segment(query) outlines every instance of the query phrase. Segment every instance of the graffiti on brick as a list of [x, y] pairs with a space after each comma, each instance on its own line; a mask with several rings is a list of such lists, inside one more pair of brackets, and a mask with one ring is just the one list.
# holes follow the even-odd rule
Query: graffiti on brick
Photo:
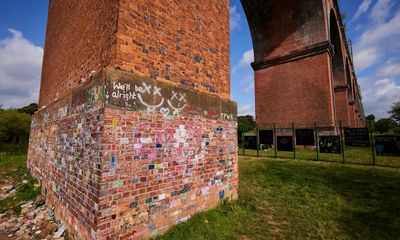
[[[140, 107], [145, 108], [148, 113], [161, 113], [165, 117], [172, 115], [175, 116], [179, 116], [184, 110], [187, 104], [186, 94], [178, 91], [169, 89], [165, 90], [158, 86], [143, 82], [139, 84], [117, 82], [113, 81], [111, 85], [105, 86], [106, 97], [106, 103], [114, 103], [113, 99], [121, 103], [121, 99], [125, 107], [131, 108], [129, 109]], [[163, 93], [164, 91], [169, 91], [166, 96]]]
[[162, 114], [167, 119], [172, 120], [176, 117], [184, 116], [203, 116], [207, 118], [218, 119], [229, 121], [235, 121], [237, 116], [237, 105], [228, 99], [222, 99], [217, 96], [185, 89], [171, 84], [138, 77], [133, 77], [117, 71], [117, 73], [106, 79], [104, 88], [105, 98], [105, 104], [110, 106], [133, 110], [133, 111], [142, 110], [152, 113]]

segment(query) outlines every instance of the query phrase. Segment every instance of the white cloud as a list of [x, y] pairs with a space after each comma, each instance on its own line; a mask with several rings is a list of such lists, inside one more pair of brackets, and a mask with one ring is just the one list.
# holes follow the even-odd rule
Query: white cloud
[[41, 72], [43, 53], [43, 49], [35, 45], [23, 37], [22, 33], [13, 29], [9, 29], [9, 31], [12, 35], [12, 37], [0, 40], [0, 104], [7, 108], [10, 107], [20, 107], [33, 102], [37, 102], [38, 98], [39, 81]]
[[249, 67], [252, 62], [254, 62], [254, 50], [252, 49], [250, 50], [249, 50], [243, 53], [242, 57], [238, 65], [238, 67]]
[[231, 31], [238, 30], [240, 29], [241, 17], [240, 13], [237, 10], [236, 6], [234, 5], [235, 6], [230, 6], [230, 29]]
[[352, 20], [353, 21], [354, 21], [360, 17], [360, 16], [368, 11], [371, 5], [372, 1], [373, 0], [364, 0], [360, 5], [357, 11]]
[[378, 76], [380, 77], [389, 78], [393, 77], [400, 76], [400, 63], [398, 62], [394, 62], [388, 61], [388, 62], [384, 64], [382, 68], [378, 71]]
[[[369, 23], [373, 26], [362, 33], [362, 34], [357, 41], [354, 48], [355, 64], [358, 71], [361, 71], [379, 63], [380, 57], [385, 55], [389, 50], [387, 47], [390, 42], [397, 43], [400, 36], [400, 11], [394, 17], [385, 22], [380, 22], [376, 24]], [[392, 48], [391, 51], [395, 51], [397, 50]]]
[[388, 110], [389, 112], [391, 106], [393, 102], [400, 101], [400, 85], [396, 84], [396, 82], [392, 79], [387, 78], [381, 79], [376, 81], [365, 79], [361, 81], [361, 85], [366, 85], [369, 87], [365, 87], [363, 92], [362, 92], [366, 115], [370, 114], [370, 113], [374, 114], [378, 118], [385, 118], [389, 117]]
[[381, 22], [386, 20], [388, 17], [391, 9], [394, 5], [393, 1], [391, 0], [378, 0], [378, 1], [373, 8], [371, 12], [370, 17], [373, 21], [377, 22]]
[[254, 60], [254, 53], [253, 49], [252, 49], [243, 53], [241, 58], [238, 64], [232, 68], [231, 72], [232, 78], [236, 78], [235, 77], [240, 69], [244, 69], [246, 73], [246, 75], [243, 80], [242, 82], [249, 82], [249, 80], [253, 80], [253, 71], [251, 65], [251, 64]]
[[254, 90], [254, 82], [250, 83], [244, 90], [244, 93], [252, 93]]
[[358, 48], [364, 48], [370, 46], [374, 44], [379, 44], [383, 46], [386, 46], [385, 42], [382, 42], [382, 40], [386, 40], [387, 38], [394, 37], [398, 37], [400, 34], [400, 12], [393, 17], [393, 18], [386, 22], [380, 23], [378, 24], [366, 31], [361, 35], [359, 43], [357, 45]]
[[238, 115], [241, 116], [250, 115], [255, 116], [255, 108], [254, 104], [249, 104], [245, 105], [239, 106], [238, 111]]
[[375, 48], [367, 48], [365, 49], [364, 49], [355, 53], [354, 57], [354, 61], [356, 66], [357, 71], [361, 71], [371, 66], [378, 61], [381, 56], [381, 54], [379, 50]]
[[[400, 36], [400, 11], [393, 8], [395, 5], [393, 0], [377, 0], [375, 5], [371, 8], [371, 4], [367, 2], [361, 11], [359, 7], [360, 14], [368, 13], [368, 16], [363, 23], [363, 33], [356, 39], [354, 47], [354, 62], [356, 66], [356, 70], [366, 75], [358, 79], [361, 86], [363, 98], [363, 102], [366, 114], [374, 114], [379, 118], [384, 118], [389, 117], [388, 112], [392, 103], [396, 101], [400, 101], [400, 85], [398, 81], [396, 83], [396, 77], [400, 76], [400, 63], [396, 57], [396, 53], [400, 53], [400, 46], [399, 42]], [[388, 60], [391, 56], [393, 58]]]

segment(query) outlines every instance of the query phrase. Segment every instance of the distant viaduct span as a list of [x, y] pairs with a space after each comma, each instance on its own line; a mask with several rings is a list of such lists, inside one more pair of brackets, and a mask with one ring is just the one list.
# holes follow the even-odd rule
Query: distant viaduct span
[[275, 123], [281, 127], [289, 126], [293, 121], [298, 126], [312, 126], [315, 122], [319, 125], [330, 126], [338, 126], [340, 122], [345, 126], [360, 127], [364, 125], [364, 113], [361, 98], [360, 90], [355, 73], [351, 47], [346, 39], [345, 31], [338, 5], [337, 0], [309, 0], [305, 1], [291, 0], [268, 1], [264, 0], [241, 0], [243, 6], [246, 13], [253, 41], [255, 61], [252, 65], [255, 75], [256, 116], [258, 124], [266, 126]]

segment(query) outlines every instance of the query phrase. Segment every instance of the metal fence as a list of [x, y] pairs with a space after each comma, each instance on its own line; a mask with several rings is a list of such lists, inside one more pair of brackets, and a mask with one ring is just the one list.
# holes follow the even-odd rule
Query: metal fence
[[354, 128], [342, 127], [342, 123], [335, 127], [318, 126], [317, 123], [310, 127], [301, 126], [297, 127], [293, 124], [285, 128], [278, 128], [275, 124], [271, 124], [271, 127], [257, 127], [253, 134], [243, 134], [239, 140], [239, 155], [256, 157], [279, 158], [319, 161], [336, 162], [344, 164], [353, 164], [377, 166], [392, 167], [400, 168], [400, 135], [376, 135], [372, 131], [370, 122], [367, 128]]

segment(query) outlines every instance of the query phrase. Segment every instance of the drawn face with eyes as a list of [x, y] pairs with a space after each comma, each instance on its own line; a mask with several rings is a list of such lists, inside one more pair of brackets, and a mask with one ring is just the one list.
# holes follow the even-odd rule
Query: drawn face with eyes
[[[141, 104], [142, 104], [147, 107], [147, 111], [150, 113], [155, 113], [157, 109], [161, 107], [164, 104], [165, 100], [162, 95], [161, 92], [161, 87], [153, 86], [149, 84], [143, 83], [142, 82], [142, 86], [137, 86], [136, 89], [139, 93], [138, 94], [138, 98]], [[160, 100], [161, 101], [154, 103], [156, 104], [150, 104], [150, 103], [155, 96], [159, 98]]]
[[173, 115], [177, 115], [179, 116], [180, 114], [186, 106], [187, 101], [186, 98], [186, 93], [180, 93], [172, 90], [171, 94], [171, 98], [167, 101], [169, 106], [173, 111]]

